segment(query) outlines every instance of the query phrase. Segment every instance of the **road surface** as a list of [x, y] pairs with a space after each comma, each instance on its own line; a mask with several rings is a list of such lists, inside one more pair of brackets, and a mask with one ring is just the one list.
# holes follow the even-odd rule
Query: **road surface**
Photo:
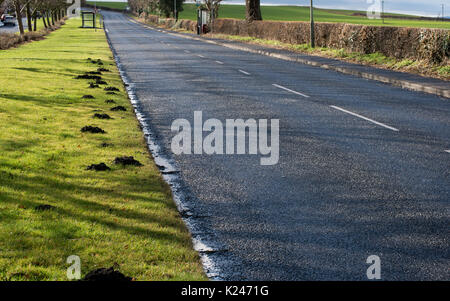
[[169, 151], [172, 137], [171, 124], [177, 118], [187, 119], [193, 124], [194, 111], [203, 111], [203, 119], [275, 119], [280, 119], [280, 157], [278, 165], [260, 166], [259, 155], [173, 155], [181, 171], [181, 175], [194, 199], [196, 214], [203, 215], [208, 225], [240, 264], [228, 267], [233, 271], [227, 279], [238, 280], [366, 280], [367, 256], [376, 255], [381, 258], [381, 277], [385, 280], [415, 280], [450, 279], [449, 218], [450, 185], [450, 99], [405, 90], [380, 83], [317, 68], [183, 38], [156, 31], [134, 23], [121, 14], [104, 11], [105, 23], [112, 44], [152, 126], [165, 149]]
[[[0, 21], [0, 33], [6, 32], [7, 33], [14, 33], [19, 32], [18, 22], [16, 20], [16, 26], [3, 26], [3, 25]], [[26, 18], [22, 18], [23, 22], [24, 30], [27, 30], [28, 28], [27, 20]]]

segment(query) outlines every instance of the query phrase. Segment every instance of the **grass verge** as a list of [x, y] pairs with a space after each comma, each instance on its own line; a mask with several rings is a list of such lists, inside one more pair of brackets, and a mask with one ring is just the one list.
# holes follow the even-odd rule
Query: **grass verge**
[[8, 33], [0, 32], [0, 50], [5, 50], [14, 47], [16, 47], [24, 43], [34, 41], [40, 40], [42, 39], [51, 32], [60, 28], [64, 23], [66, 19], [58, 21], [54, 25], [47, 28], [42, 27], [37, 25], [37, 31], [30, 32], [27, 29], [22, 37], [19, 33]]
[[207, 34], [210, 36], [216, 38], [231, 40], [247, 43], [288, 50], [308, 54], [337, 59], [354, 63], [369, 65], [375, 67], [404, 72], [414, 73], [425, 76], [432, 77], [444, 80], [450, 80], [450, 67], [445, 65], [432, 65], [424, 61], [415, 61], [407, 59], [401, 60], [386, 56], [380, 53], [364, 54], [356, 52], [349, 52], [343, 49], [319, 48], [321, 47], [312, 48], [307, 44], [293, 44], [285, 43], [274, 40], [260, 39], [252, 37], [237, 36], [233, 35], [213, 34]]
[[[114, 266], [127, 276], [140, 280], [206, 280], [197, 254], [192, 248], [190, 236], [175, 207], [168, 187], [163, 181], [156, 166], [149, 156], [143, 137], [121, 82], [103, 31], [79, 28], [81, 20], [71, 19], [59, 30], [49, 34], [45, 40], [27, 44], [15, 49], [0, 51], [0, 64], [2, 68], [0, 99], [0, 280], [66, 280], [67, 256], [78, 255], [81, 259], [82, 276], [97, 268]], [[87, 58], [100, 59], [111, 72], [103, 72], [103, 80], [120, 91], [108, 96], [103, 88], [88, 88], [88, 80], [73, 79], [85, 72], [98, 70], [99, 65], [89, 62]], [[140, 167], [115, 165], [112, 161], [119, 156], [133, 156], [144, 165]], [[105, 162], [112, 170], [101, 172], [87, 170], [88, 165]], [[80, 129], [87, 125], [97, 126], [105, 130], [105, 134], [82, 133]], [[111, 116], [110, 120], [92, 118], [95, 113], [105, 113]], [[38, 205], [52, 205], [53, 210], [35, 210]], [[112, 106], [125, 106], [128, 111], [111, 111]], [[96, 99], [81, 99], [88, 94]], [[114, 104], [104, 103], [108, 99], [114, 100]]]

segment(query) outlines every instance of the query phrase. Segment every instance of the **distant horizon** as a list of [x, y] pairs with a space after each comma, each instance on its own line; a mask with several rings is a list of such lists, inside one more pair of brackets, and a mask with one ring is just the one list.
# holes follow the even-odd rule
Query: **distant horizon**
[[[394, 0], [385, 0], [385, 11], [388, 13], [395, 13], [413, 15], [419, 16], [436, 17], [441, 15], [441, 7], [443, 0], [430, 0], [426, 1], [420, 0], [399, 0], [394, 3]], [[338, 1], [328, 0], [316, 0], [314, 6], [318, 8], [366, 11], [370, 4], [367, 4], [367, 0], [342, 0], [336, 3]], [[309, 0], [283, 0], [279, 1], [269, 0], [261, 0], [261, 5], [275, 5], [280, 6], [284, 5], [289, 6], [309, 6]], [[222, 4], [231, 4], [244, 5], [246, 0], [224, 0]], [[92, 0], [89, 2], [129, 2], [126, 0]], [[450, 4], [445, 9], [450, 12]], [[448, 18], [450, 13], [443, 13]], [[196, 1], [186, 1], [187, 3]], [[403, 7], [407, 7], [409, 9], [403, 9]]]

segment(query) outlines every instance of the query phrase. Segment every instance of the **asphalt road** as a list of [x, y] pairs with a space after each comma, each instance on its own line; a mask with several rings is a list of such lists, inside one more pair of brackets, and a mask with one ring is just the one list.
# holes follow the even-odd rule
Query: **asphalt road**
[[239, 263], [230, 266], [232, 280], [366, 280], [367, 257], [374, 254], [381, 258], [381, 277], [385, 280], [450, 280], [449, 215], [450, 187], [450, 116], [450, 100], [405, 90], [380, 83], [321, 69], [178, 37], [146, 28], [131, 22], [123, 15], [105, 11], [105, 22], [112, 44], [152, 126], [165, 149], [170, 152], [171, 124], [177, 117], [193, 121], [194, 111], [203, 111], [203, 119], [275, 119], [280, 119], [280, 161], [274, 166], [260, 166], [259, 155], [173, 155], [181, 171], [181, 176], [192, 194], [196, 213], [205, 217], [206, 222]]
[[[19, 29], [17, 21], [16, 22], [16, 26], [3, 26], [3, 25], [0, 21], [0, 33], [5, 32], [10, 33], [14, 33], [19, 32]], [[26, 30], [28, 29], [27, 20], [26, 18], [22, 18], [23, 22], [24, 30]]]

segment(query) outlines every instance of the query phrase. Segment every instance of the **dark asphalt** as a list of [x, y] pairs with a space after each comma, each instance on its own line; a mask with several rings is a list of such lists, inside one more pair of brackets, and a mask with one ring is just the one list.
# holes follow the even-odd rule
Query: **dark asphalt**
[[[273, 166], [260, 166], [259, 156], [191, 155], [173, 156], [181, 170], [181, 176], [193, 197], [194, 213], [204, 217], [205, 222], [237, 261], [229, 265], [226, 278], [250, 280], [366, 280], [366, 258], [373, 254], [381, 257], [381, 275], [383, 280], [450, 280], [449, 216], [450, 184], [450, 144], [450, 99], [444, 99], [322, 69], [231, 49], [162, 33], [131, 22], [124, 15], [104, 11], [105, 22], [112, 45], [156, 134], [166, 151], [170, 152], [171, 122], [179, 117], [193, 121], [194, 111], [203, 111], [203, 119], [216, 118], [224, 122], [228, 118], [280, 119], [280, 162]], [[364, 116], [400, 130], [394, 131], [330, 107], [332, 105]], [[310, 96], [306, 98], [278, 88], [272, 85], [277, 84]]]
[[[16, 20], [16, 26], [3, 26], [3, 25], [0, 21], [0, 33], [6, 32], [7, 33], [14, 33], [19, 32], [18, 22]], [[28, 30], [27, 20], [26, 18], [22, 18], [23, 22], [24, 30]]]

